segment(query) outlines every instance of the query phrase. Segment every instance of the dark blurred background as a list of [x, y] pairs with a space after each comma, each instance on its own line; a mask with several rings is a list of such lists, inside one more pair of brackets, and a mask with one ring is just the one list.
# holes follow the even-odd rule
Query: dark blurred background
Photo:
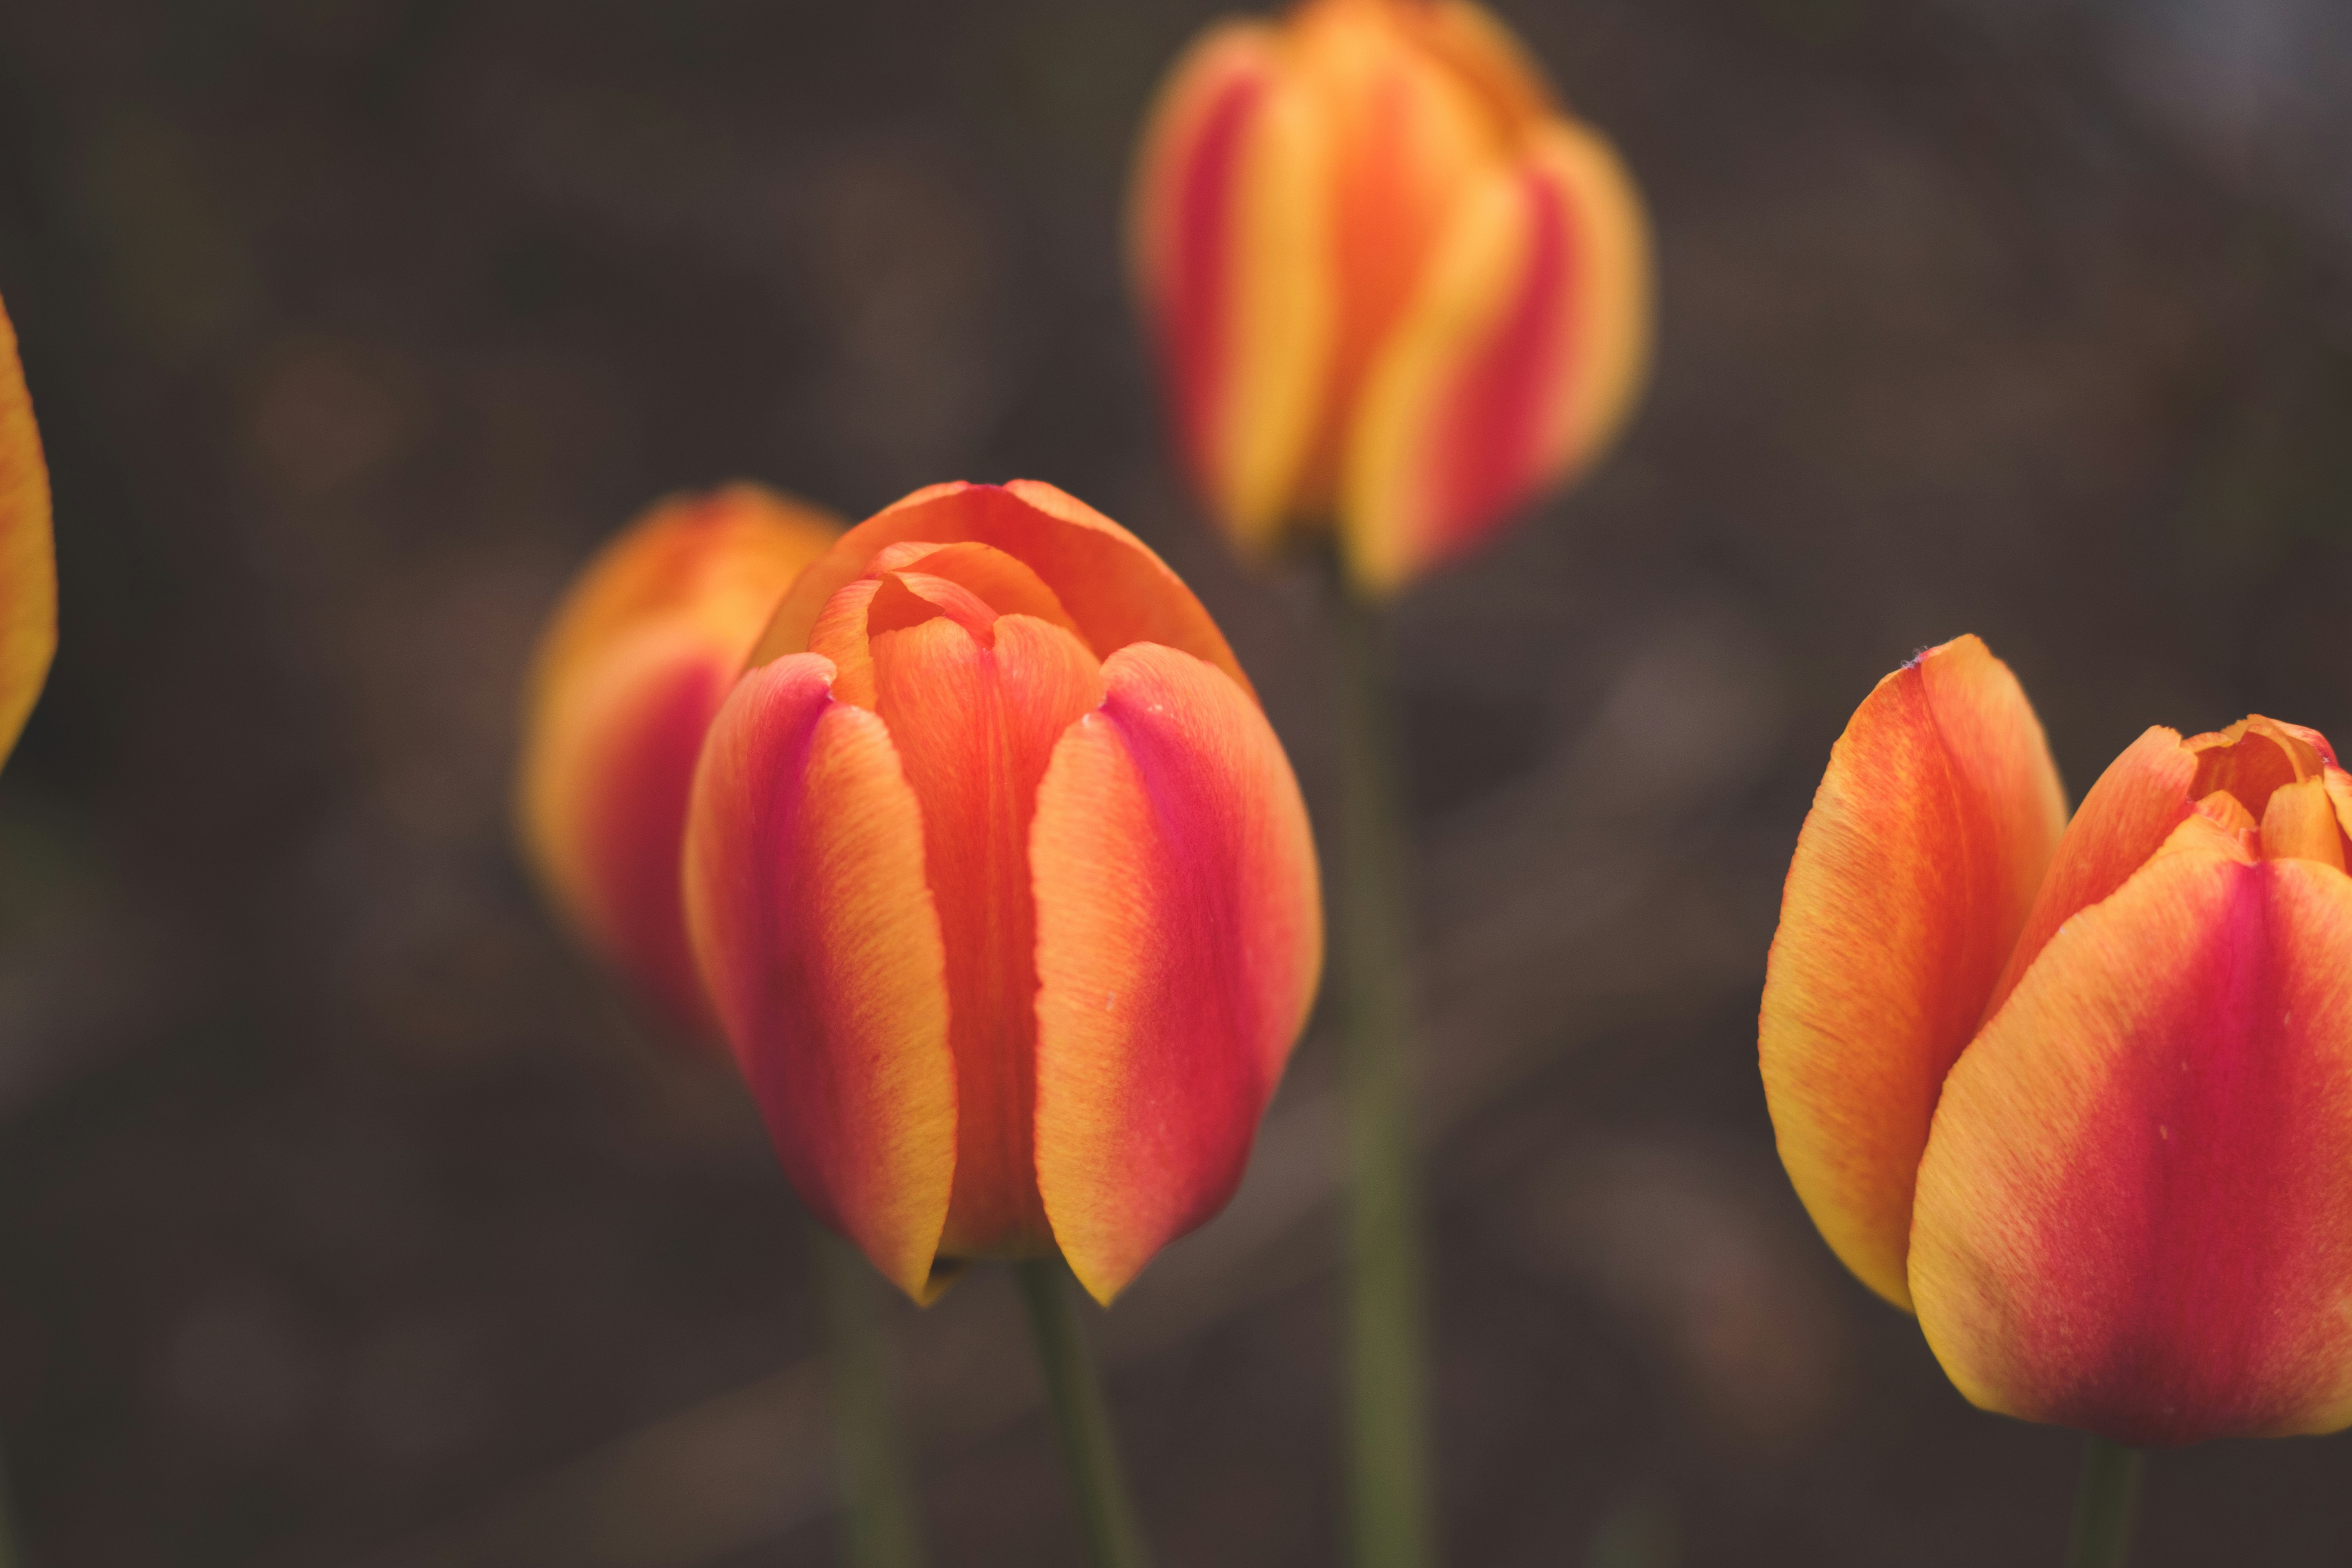
[[[1326, 670], [1312, 583], [1246, 579], [1202, 532], [1162, 453], [1117, 251], [1121, 176], [1150, 83], [1208, 8], [1168, 0], [878, 0], [826, 8], [772, 0], [30, 0], [0, 8], [0, 269], [54, 468], [65, 637], [50, 688], [0, 788], [0, 1448], [32, 1564], [688, 1568], [828, 1563], [835, 1546], [804, 1237], [753, 1117], [723, 1073], [657, 1049], [552, 930], [512, 855], [507, 813], [520, 663], [567, 572], [656, 493], [752, 475], [858, 516], [937, 479], [1050, 478], [1137, 529], [1191, 578], [1230, 630], [1318, 802], [1328, 795]], [[2020, 671], [2076, 793], [2147, 723], [2207, 729], [2255, 709], [2352, 736], [2352, 27], [2328, 0], [1504, 0], [1572, 102], [1618, 138], [1654, 205], [1664, 270], [1655, 385], [1629, 438], [1586, 488], [1410, 599], [1400, 618], [1423, 865], [1439, 1437], [1447, 1537], [1459, 1565], [2055, 1563], [2078, 1440], [1971, 1412], [1913, 1328], [1841, 1272], [1785, 1187], [1755, 1075], [1753, 1018], [1785, 860], [1833, 736], [1874, 681], [1920, 646], [1975, 629]], [[1094, 1322], [1149, 1519], [1170, 1565], [1338, 1563], [1330, 1040], [1318, 1023], [1275, 1110], [1243, 1198]], [[985, 1277], [890, 1321], [937, 1563], [1075, 1564], [1077, 1543], [1008, 1290]], [[2341, 1563], [2352, 1533], [2352, 1444], [2214, 1445], [2152, 1462], [2143, 1565]]]

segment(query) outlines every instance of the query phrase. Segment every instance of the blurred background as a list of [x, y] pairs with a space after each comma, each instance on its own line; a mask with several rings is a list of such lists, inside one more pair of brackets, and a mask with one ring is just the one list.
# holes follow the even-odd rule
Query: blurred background
[[[54, 468], [65, 638], [50, 687], [0, 788], [0, 1447], [28, 1562], [52, 1566], [719, 1568], [831, 1563], [835, 1542], [804, 1237], [754, 1117], [724, 1072], [658, 1048], [553, 930], [513, 858], [507, 817], [520, 669], [538, 619], [590, 548], [658, 493], [753, 475], [856, 516], [944, 477], [1051, 479], [1137, 529], [1193, 582], [1233, 636], [1318, 804], [1329, 790], [1326, 667], [1311, 582], [1244, 577], [1207, 537], [1165, 459], [1117, 250], [1123, 169], [1151, 81], [1210, 8], [1174, 1], [79, 0], [0, 7], [0, 270]], [[2200, 731], [2257, 710], [2352, 735], [2352, 20], [2326, 0], [1501, 0], [1575, 105], [1617, 137], [1654, 205], [1663, 265], [1661, 358], [1632, 436], [1584, 489], [1410, 599], [1399, 620], [1421, 844], [1439, 1435], [1446, 1531], [1456, 1564], [1977, 1564], [2058, 1559], [2078, 1441], [1968, 1409], [1905, 1320], [1847, 1278], [1811, 1232], [1777, 1166], [1754, 1064], [1754, 1015], [1785, 863], [1831, 742], [1873, 681], [1920, 647], [1975, 629], [2021, 673], [2076, 794], [2148, 722]], [[1093, 1320], [1149, 1521], [1170, 1565], [1338, 1563], [1331, 1041], [1318, 1020], [1235, 1205]], [[1009, 1289], [982, 1276], [930, 1311], [888, 1310], [937, 1563], [1074, 1565], [1078, 1545]], [[2352, 1530], [2352, 1443], [2212, 1446], [2152, 1462], [2142, 1564], [2340, 1563]]]

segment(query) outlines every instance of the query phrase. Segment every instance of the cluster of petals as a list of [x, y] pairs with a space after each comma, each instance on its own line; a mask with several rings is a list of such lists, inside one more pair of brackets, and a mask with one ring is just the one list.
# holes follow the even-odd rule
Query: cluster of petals
[[517, 806], [522, 845], [550, 898], [589, 947], [628, 979], [680, 1038], [716, 1043], [717, 1032], [688, 943], [678, 882], [690, 784], [707, 729], [788, 586], [839, 537], [840, 524], [827, 514], [753, 485], [740, 484], [702, 495], [677, 496], [656, 505], [585, 564], [550, 618], [527, 684]]
[[1231, 20], [1211, 28], [1173, 68], [1147, 125], [1130, 205], [1130, 249], [1137, 287], [1159, 350], [1181, 455], [1219, 522], [1246, 555], [1269, 553], [1297, 527], [1330, 525], [1359, 589], [1383, 595], [1486, 539], [1514, 509], [1586, 465], [1622, 423], [1647, 363], [1650, 274], [1646, 222], [1630, 178], [1607, 142], [1564, 112], [1538, 67], [1496, 18], [1467, 0], [1307, 0], [1281, 21]]
[[2336, 1430], [2352, 1423], [2352, 783], [2319, 731], [2256, 716], [2191, 739], [2154, 727], [2110, 764], [2070, 819], [2037, 718], [2013, 677], [1974, 637], [1929, 650], [1878, 684], [1836, 744], [1790, 869], [1761, 1010], [1761, 1068], [1784, 1165], [1825, 1239], [1865, 1284], [1916, 1313], [1929, 1345], [1961, 1393], [1979, 1406], [2142, 1446]]
[[0, 305], [0, 763], [5, 763], [42, 689], [56, 647], [58, 629], [57, 587], [49, 483], [37, 424], [22, 372], [14, 329], [4, 305]]
[[1319, 887], [1307, 816], [1291, 769], [1224, 637], [1182, 582], [1127, 531], [1051, 486], [1021, 482], [923, 489], [852, 530], [795, 582], [711, 725], [693, 786], [684, 872], [688, 921], [702, 975], [789, 1175], [806, 1202], [909, 1295], [926, 1300], [964, 1260], [1061, 1253], [1089, 1291], [1107, 1301], [1169, 1240], [1204, 1221], [1229, 1197], [1315, 990], [1322, 955]]

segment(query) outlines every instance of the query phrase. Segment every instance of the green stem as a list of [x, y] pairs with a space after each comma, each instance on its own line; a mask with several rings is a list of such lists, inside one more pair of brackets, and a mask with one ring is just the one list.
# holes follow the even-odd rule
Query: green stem
[[1074, 1309], [1067, 1269], [1058, 1257], [1017, 1262], [1015, 1271], [1027, 1308], [1050, 1406], [1096, 1568], [1148, 1568], [1150, 1560], [1127, 1486], [1108, 1408]]
[[2071, 1568], [2125, 1568], [2138, 1510], [2143, 1456], [2140, 1451], [2095, 1436], [2089, 1439], [2082, 1471], [2067, 1563]]
[[1340, 664], [1341, 795], [1336, 955], [1344, 1032], [1349, 1206], [1349, 1422], [1348, 1479], [1357, 1568], [1424, 1568], [1437, 1560], [1427, 1458], [1421, 1225], [1410, 1119], [1413, 1018], [1405, 889], [1405, 843], [1382, 618], [1340, 584], [1331, 590], [1331, 618]]
[[886, 1344], [876, 1322], [877, 1294], [866, 1261], [847, 1243], [812, 1220], [811, 1228], [826, 1325], [828, 1388], [835, 1423], [841, 1491], [846, 1527], [845, 1559], [852, 1568], [919, 1568], [923, 1561], [918, 1506], [902, 1458], [894, 1417]]

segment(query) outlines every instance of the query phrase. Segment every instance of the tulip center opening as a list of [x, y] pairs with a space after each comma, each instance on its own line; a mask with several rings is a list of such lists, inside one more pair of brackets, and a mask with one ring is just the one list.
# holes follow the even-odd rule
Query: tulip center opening
[[[2252, 715], [2224, 731], [2191, 738], [2183, 743], [2200, 760], [2189, 791], [2199, 813], [2238, 837], [2246, 849], [2259, 858], [2312, 859], [2343, 868], [2352, 844], [2339, 817], [2344, 805], [2352, 805], [2352, 795], [2325, 738], [2316, 731]], [[2339, 783], [2336, 793], [2327, 787], [2331, 773]]]

